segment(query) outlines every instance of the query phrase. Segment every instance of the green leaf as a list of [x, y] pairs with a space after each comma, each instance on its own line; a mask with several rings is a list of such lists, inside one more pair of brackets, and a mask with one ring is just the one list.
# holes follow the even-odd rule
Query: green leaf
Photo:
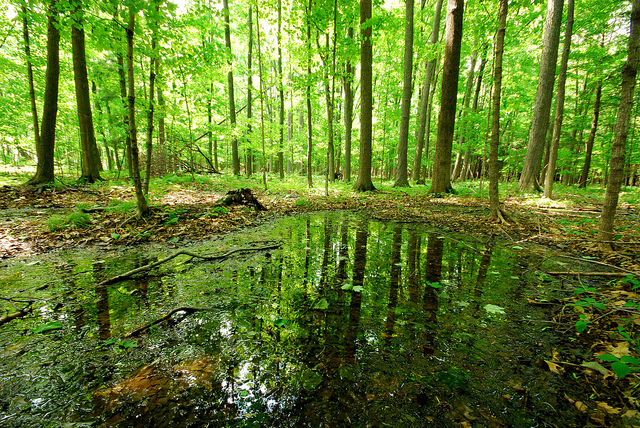
[[602, 374], [606, 376], [610, 372], [600, 364], [597, 362], [585, 362], [581, 364], [581, 366], [589, 368]]
[[596, 357], [605, 361], [616, 362], [620, 361], [618, 358], [613, 355], [609, 354], [603, 354]]
[[496, 305], [490, 304], [488, 304], [484, 306], [484, 309], [488, 312], [494, 314], [505, 314], [504, 308]]
[[280, 318], [279, 318], [275, 320], [273, 324], [278, 327], [283, 327], [286, 325], [287, 321], [287, 320]]
[[364, 289], [364, 287], [362, 286], [354, 286], [352, 290], [355, 292], [362, 292]]
[[620, 360], [621, 362], [634, 365], [638, 365], [640, 364], [640, 360], [630, 356], [622, 356]]
[[61, 322], [56, 321], [52, 321], [44, 325], [40, 325], [31, 330], [35, 333], [42, 333], [47, 331], [60, 329], [63, 327], [62, 326]]
[[328, 301], [324, 298], [323, 298], [314, 305], [314, 309], [325, 310], [329, 307], [329, 305]]
[[130, 340], [123, 340], [119, 342], [118, 341], [117, 345], [122, 347], [127, 348], [137, 347], [137, 344], [134, 342]]
[[341, 287], [342, 290], [350, 290], [352, 288], [352, 284], [346, 284]]
[[512, 249], [517, 250], [523, 250], [523, 247], [519, 246], [512, 246]]
[[589, 322], [582, 320], [578, 320], [575, 325], [578, 332], [582, 332], [586, 330], [588, 323]]
[[111, 236], [111, 238], [115, 240], [119, 239], [121, 235], [117, 233], [112, 233]]
[[630, 373], [631, 369], [625, 364], [621, 362], [615, 362], [613, 363], [612, 364], [612, 369], [620, 379], [624, 377]]

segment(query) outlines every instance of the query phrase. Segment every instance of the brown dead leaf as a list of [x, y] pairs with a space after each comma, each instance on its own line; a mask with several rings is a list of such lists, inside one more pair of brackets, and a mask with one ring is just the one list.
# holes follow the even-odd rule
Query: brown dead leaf
[[545, 360], [544, 359], [545, 362], [548, 366], [550, 371], [557, 374], [563, 374], [565, 371], [565, 369], [561, 366], [552, 362]]
[[619, 408], [615, 408], [604, 402], [597, 402], [597, 404], [598, 408], [603, 410], [610, 414], [618, 414], [623, 410]]
[[609, 354], [610, 353], [618, 358], [620, 358], [624, 356], [629, 356], [630, 354], [629, 348], [629, 344], [627, 341], [617, 342], [615, 347], [611, 346], [608, 347]]

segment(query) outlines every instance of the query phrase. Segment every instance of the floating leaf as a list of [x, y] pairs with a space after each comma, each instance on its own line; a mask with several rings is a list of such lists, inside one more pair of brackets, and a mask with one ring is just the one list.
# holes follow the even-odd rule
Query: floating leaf
[[519, 246], [512, 246], [512, 249], [517, 250], [523, 250], [523, 247]]
[[287, 320], [280, 318], [279, 318], [275, 320], [273, 324], [278, 327], [283, 327], [286, 325], [287, 321]]
[[341, 287], [342, 290], [350, 290], [352, 288], [352, 284], [346, 284]]
[[362, 292], [364, 289], [364, 287], [362, 286], [354, 286], [352, 290], [355, 292]]
[[56, 321], [52, 321], [44, 325], [40, 325], [31, 330], [35, 333], [42, 333], [47, 331], [60, 329], [63, 327], [62, 326], [61, 322]]
[[314, 309], [325, 310], [329, 307], [329, 305], [328, 301], [324, 298], [320, 300], [314, 305]]
[[127, 348], [137, 347], [137, 344], [134, 342], [130, 340], [123, 340], [119, 342], [118, 341], [117, 345], [122, 347]]
[[496, 305], [490, 304], [488, 304], [484, 306], [484, 309], [488, 312], [494, 314], [505, 314], [505, 312], [504, 308]]

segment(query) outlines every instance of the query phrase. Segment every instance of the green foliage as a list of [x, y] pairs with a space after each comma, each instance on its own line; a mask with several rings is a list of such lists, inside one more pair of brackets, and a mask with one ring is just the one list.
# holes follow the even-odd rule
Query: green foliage
[[91, 220], [89, 215], [85, 213], [79, 212], [73, 212], [66, 216], [55, 214], [50, 217], [47, 222], [49, 230], [53, 232], [69, 227], [74, 228], [80, 228], [85, 227], [91, 224]]
[[109, 202], [108, 212], [128, 212], [137, 208], [136, 201], [122, 201], [118, 199], [114, 199]]
[[623, 356], [619, 358], [611, 354], [603, 354], [596, 357], [604, 361], [611, 362], [611, 367], [614, 372], [621, 379], [623, 378], [632, 372], [639, 372], [640, 360], [630, 356]]

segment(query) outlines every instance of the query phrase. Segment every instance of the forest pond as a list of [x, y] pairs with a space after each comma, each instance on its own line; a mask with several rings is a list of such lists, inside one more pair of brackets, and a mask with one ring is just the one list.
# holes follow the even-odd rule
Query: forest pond
[[66, 251], [4, 263], [0, 276], [2, 314], [13, 312], [33, 300], [33, 313], [0, 326], [0, 425], [7, 427], [46, 426], [129, 426], [144, 427], [221, 426], [264, 427], [323, 426], [429, 426], [518, 427], [582, 425], [583, 417], [566, 398], [585, 399], [580, 385], [550, 372], [544, 363], [554, 348], [554, 334], [545, 328], [547, 315], [541, 307], [529, 304], [529, 297], [543, 287], [553, 287], [536, 273], [549, 259], [510, 243], [453, 235], [414, 224], [375, 222], [351, 213], [333, 212], [287, 218], [187, 247], [191, 253], [220, 254], [239, 248], [257, 248], [279, 243], [278, 249], [238, 252], [222, 261], [208, 261], [181, 255], [143, 275], [108, 286], [96, 286], [102, 281], [177, 252], [176, 243], [125, 250], [108, 247]]

